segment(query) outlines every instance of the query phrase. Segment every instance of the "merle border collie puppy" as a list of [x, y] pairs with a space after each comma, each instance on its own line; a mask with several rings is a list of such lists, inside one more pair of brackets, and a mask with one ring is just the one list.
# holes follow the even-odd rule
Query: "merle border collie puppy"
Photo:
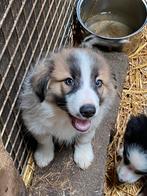
[[119, 150], [121, 151], [122, 159], [120, 163], [117, 168], [117, 172], [119, 181], [122, 182], [132, 183], [136, 181], [143, 176], [147, 175], [147, 118], [144, 114], [140, 114], [140, 115], [131, 117], [127, 124], [126, 130], [124, 136], [124, 140], [123, 147]]

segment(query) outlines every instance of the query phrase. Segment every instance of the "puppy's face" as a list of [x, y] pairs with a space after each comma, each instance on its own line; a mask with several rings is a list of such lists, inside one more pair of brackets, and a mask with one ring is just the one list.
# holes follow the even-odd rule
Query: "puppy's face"
[[117, 169], [118, 178], [120, 182], [125, 182], [132, 183], [136, 181], [141, 177], [145, 175], [147, 175], [147, 144], [146, 140], [147, 136], [147, 117], [143, 114], [141, 114], [137, 116], [131, 116], [127, 124], [124, 136], [124, 143], [123, 147], [121, 151], [122, 160], [118, 166]]
[[117, 172], [119, 181], [122, 182], [132, 183], [137, 181], [138, 179], [147, 174], [147, 152], [144, 151], [140, 146], [136, 145], [132, 145], [128, 146], [124, 146], [126, 147], [123, 149], [123, 156], [121, 161], [117, 168]]
[[49, 65], [45, 67], [43, 65], [43, 72], [38, 75], [43, 75], [41, 79], [35, 79], [36, 75], [33, 80], [37, 83], [33, 85], [37, 86], [36, 89], [40, 88], [38, 81], [42, 80], [46, 81], [46, 91], [41, 90], [42, 93], [45, 93], [44, 98], [47, 102], [52, 103], [59, 107], [60, 109], [65, 111], [68, 115], [72, 125], [78, 131], [84, 133], [90, 129], [92, 121], [96, 116], [101, 115], [99, 112], [101, 107], [106, 104], [106, 100], [110, 99], [111, 100], [115, 91], [112, 83], [108, 66], [103, 57], [95, 52], [91, 50], [87, 49], [73, 49], [65, 49], [57, 53], [52, 54], [49, 61]]

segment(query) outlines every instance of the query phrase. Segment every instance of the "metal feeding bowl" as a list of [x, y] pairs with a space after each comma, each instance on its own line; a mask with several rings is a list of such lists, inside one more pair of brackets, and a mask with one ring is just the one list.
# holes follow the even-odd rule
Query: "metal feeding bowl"
[[143, 28], [147, 22], [147, 6], [145, 0], [79, 0], [77, 4], [76, 13], [77, 11], [77, 18], [85, 32], [85, 36], [90, 34], [97, 39], [97, 45], [114, 48], [118, 48], [124, 51], [131, 52], [128, 50], [134, 50], [139, 44], [140, 33]]

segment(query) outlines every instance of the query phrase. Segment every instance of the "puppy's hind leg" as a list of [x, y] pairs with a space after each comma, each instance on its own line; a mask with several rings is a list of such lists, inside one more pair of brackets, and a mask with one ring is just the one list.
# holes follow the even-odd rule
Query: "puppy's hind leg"
[[92, 146], [91, 142], [93, 137], [94, 137], [95, 131], [88, 133], [80, 136], [77, 141], [75, 145], [74, 160], [77, 165], [82, 169], [87, 169], [91, 164], [94, 158], [94, 155]]
[[34, 157], [37, 165], [40, 167], [44, 167], [46, 166], [53, 160], [54, 156], [54, 145], [52, 140], [52, 136], [50, 135], [44, 135], [38, 136], [39, 135], [35, 136], [36, 141], [37, 139], [38, 144], [36, 152], [34, 153]]

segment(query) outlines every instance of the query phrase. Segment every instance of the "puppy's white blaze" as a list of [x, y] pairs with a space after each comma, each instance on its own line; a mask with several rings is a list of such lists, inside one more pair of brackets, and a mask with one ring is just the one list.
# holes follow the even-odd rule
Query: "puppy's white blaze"
[[92, 60], [87, 52], [82, 52], [77, 53], [77, 56], [80, 63], [79, 63], [81, 71], [83, 86], [81, 86], [85, 89], [89, 89], [90, 87], [90, 80], [91, 70], [90, 66], [91, 66], [93, 60]]
[[[80, 112], [79, 111], [80, 107], [84, 105], [85, 104], [93, 104], [96, 108], [96, 115], [98, 110], [99, 104], [99, 99], [97, 95], [94, 91], [91, 86], [91, 65], [93, 61], [93, 60], [89, 55], [87, 52], [83, 51], [84, 52], [77, 51], [76, 54], [77, 59], [78, 57], [79, 63], [79, 64], [81, 72], [81, 77], [82, 85], [75, 94], [70, 97], [69, 100], [68, 107], [72, 114], [73, 115], [75, 115]], [[74, 109], [73, 107], [74, 105]], [[72, 103], [74, 104], [71, 104]]]
[[135, 168], [138, 170], [142, 171], [146, 170], [147, 166], [147, 157], [146, 152], [143, 151], [139, 146], [133, 145], [132, 145], [129, 150], [129, 159], [132, 164], [134, 167]]
[[81, 91], [82, 89], [82, 94], [86, 103], [91, 103], [96, 101], [98, 97], [97, 96], [93, 89], [92, 90], [91, 83], [91, 73], [92, 69], [91, 68], [93, 61], [93, 60], [89, 55], [87, 52], [83, 52], [81, 55], [81, 53], [77, 53], [79, 54], [77, 55], [79, 59], [80, 63], [81, 74], [82, 80], [82, 84]]
[[85, 89], [84, 87], [82, 88], [77, 92], [79, 100], [79, 108], [83, 105], [87, 104], [91, 104], [95, 106], [96, 110], [96, 114], [99, 108], [99, 99], [95, 92], [94, 91], [94, 90], [89, 87], [89, 89]]

